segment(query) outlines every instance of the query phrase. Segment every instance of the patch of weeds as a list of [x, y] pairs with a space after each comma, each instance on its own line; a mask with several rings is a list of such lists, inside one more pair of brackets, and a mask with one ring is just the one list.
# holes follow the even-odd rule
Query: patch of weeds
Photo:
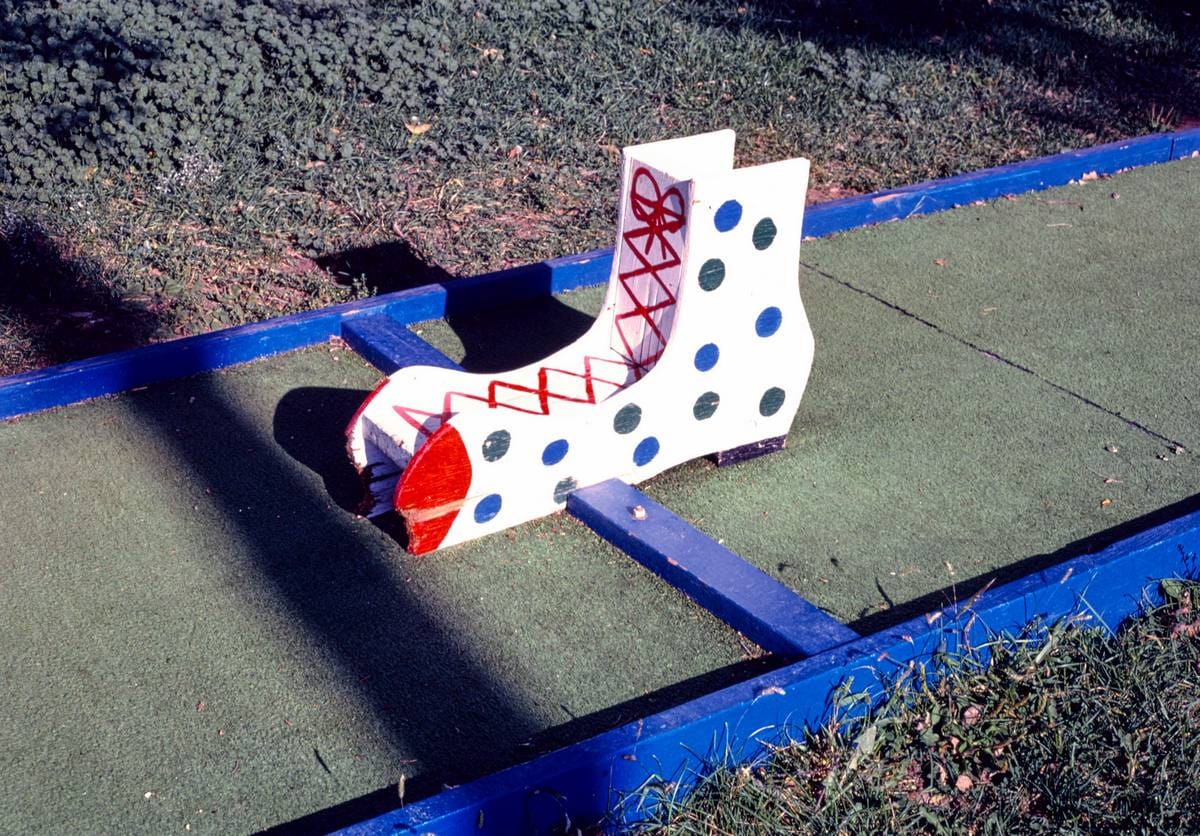
[[405, 284], [382, 262], [359, 276], [325, 266], [347, 264], [344, 254], [403, 241], [405, 274], [468, 275], [611, 244], [618, 149], [623, 145], [725, 127], [738, 129], [741, 165], [801, 154], [814, 160], [811, 196], [828, 199], [1176, 126], [1200, 115], [1200, 19], [1171, 4], [1130, 0], [921, 0], [904, 3], [763, 0], [729, 5], [689, 0], [528, 0], [511, 4], [457, 0], [207, 0], [203, 3], [91, 0], [62, 4], [0, 0], [0, 204], [42, 226], [63, 248], [100, 264], [120, 292], [160, 299], [169, 333], [180, 334], [306, 309]]
[[211, 0], [200, 5], [142, 0], [91, 0], [62, 4], [8, 0], [0, 4], [0, 58], [5, 64], [2, 89], [7, 107], [0, 111], [0, 151], [9, 161], [0, 178], [13, 194], [49, 201], [47, 190], [63, 175], [77, 179], [100, 167], [175, 174], [198, 154], [208, 154], [233, 135], [254, 129], [257, 151], [264, 164], [300, 158], [323, 160], [354, 154], [352, 145], [333, 126], [278, 118], [292, 100], [320, 99], [320, 109], [333, 114], [349, 100], [419, 109], [442, 100], [457, 65], [448, 52], [445, 33], [418, 18], [380, 13], [368, 2], [302, 2]]
[[870, 832], [984, 833], [1198, 832], [1200, 824], [1200, 608], [1200, 583], [1167, 580], [1162, 586], [1166, 603], [1129, 622], [1114, 637], [1102, 629], [1069, 624], [1030, 627], [1022, 636], [996, 639], [977, 655], [944, 661], [895, 685], [878, 707], [832, 723], [802, 741], [783, 744], [763, 763], [716, 769], [686, 797], [664, 787], [646, 799], [654, 817], [645, 830], [657, 833], [797, 833]]
[[0, 328], [0, 374], [12, 373], [34, 366], [48, 365], [135, 346], [164, 333], [163, 301], [150, 295], [129, 293], [98, 262], [67, 250], [47, 233], [44, 226], [27, 217], [16, 216], [0, 208]]

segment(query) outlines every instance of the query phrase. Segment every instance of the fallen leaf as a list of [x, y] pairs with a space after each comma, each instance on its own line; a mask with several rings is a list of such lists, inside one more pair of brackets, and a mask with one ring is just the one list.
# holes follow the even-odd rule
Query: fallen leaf
[[974, 783], [970, 776], [964, 773], [958, 776], [955, 782], [955, 787], [961, 792], [966, 793], [972, 788]]
[[1189, 624], [1177, 624], [1172, 628], [1171, 635], [1173, 639], [1181, 635], [1191, 638], [1200, 634], [1200, 620]]

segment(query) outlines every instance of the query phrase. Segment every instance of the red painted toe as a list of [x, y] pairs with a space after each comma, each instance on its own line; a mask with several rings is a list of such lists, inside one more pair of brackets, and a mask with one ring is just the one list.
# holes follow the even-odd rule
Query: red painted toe
[[402, 476], [395, 493], [394, 507], [404, 518], [409, 536], [408, 551], [414, 554], [424, 554], [438, 548], [454, 522], [469, 491], [472, 470], [466, 448], [457, 430], [447, 422], [434, 432], [416, 452]]

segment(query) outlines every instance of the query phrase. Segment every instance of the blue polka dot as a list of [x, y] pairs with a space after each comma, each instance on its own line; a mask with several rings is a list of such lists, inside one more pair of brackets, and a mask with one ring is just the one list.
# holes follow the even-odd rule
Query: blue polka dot
[[769, 337], [775, 333], [779, 329], [782, 319], [782, 311], [777, 307], [772, 306], [763, 310], [758, 317], [755, 324], [756, 333], [761, 337]]
[[559, 439], [549, 443], [545, 448], [542, 455], [542, 460], [543, 464], [549, 466], [557, 464], [563, 460], [569, 449], [569, 445], [566, 439]]
[[732, 230], [740, 221], [742, 214], [742, 206], [737, 200], [728, 200], [719, 207], [714, 216], [714, 223], [718, 231], [725, 232]]
[[654, 436], [649, 436], [641, 441], [634, 450], [633, 460], [637, 466], [642, 466], [648, 463], [655, 458], [661, 448], [659, 442]]
[[696, 368], [702, 372], [707, 372], [715, 366], [719, 358], [719, 349], [714, 343], [709, 343], [699, 348], [695, 354], [694, 363]]
[[490, 521], [499, 513], [502, 503], [501, 497], [497, 494], [492, 494], [483, 498], [476, 506], [474, 512], [474, 518], [477, 523], [484, 523]]

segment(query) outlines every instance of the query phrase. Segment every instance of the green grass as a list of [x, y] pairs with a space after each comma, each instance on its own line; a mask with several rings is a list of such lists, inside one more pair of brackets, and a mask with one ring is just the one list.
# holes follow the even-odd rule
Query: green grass
[[[133, 16], [120, 4], [89, 0], [90, 17], [20, 0], [0, 1], [0, 148], [9, 148], [0, 164], [0, 262], [22, 262], [23, 229], [38, 229], [61, 263], [85, 267], [66, 274], [53, 300], [44, 300], [42, 271], [13, 269], [0, 298], [0, 371], [11, 371], [129, 344], [238, 323], [452, 275], [466, 275], [609, 244], [617, 151], [624, 144], [726, 126], [739, 130], [741, 163], [803, 153], [814, 160], [814, 196], [825, 199], [1191, 123], [1199, 115], [1200, 19], [1164, 4], [1114, 0], [926, 0], [917, 4], [759, 2], [740, 6], [675, 0], [547, 0], [517, 4], [417, 2], [253, 4], [280, 31], [269, 37], [237, 23], [246, 4], [213, 3], [224, 12], [200, 22], [175, 3], [146, 4]], [[60, 101], [62, 71], [83, 86], [112, 80], [113, 89]], [[81, 340], [77, 322], [98, 313], [107, 339]], [[156, 57], [144, 65], [118, 57], [125, 40]], [[70, 50], [44, 36], [48, 24], [68, 28]], [[214, 79], [239, 94], [211, 97]], [[24, 121], [43, 108], [45, 132]], [[192, 72], [199, 56], [212, 65], [206, 73]]]
[[[803, 741], [782, 744], [765, 763], [717, 768], [686, 797], [665, 786], [646, 797], [656, 816], [650, 831], [663, 834], [788, 833], [1084, 833], [1197, 832], [1200, 828], [1200, 614], [1196, 607], [1200, 584], [1164, 581], [1165, 603], [1128, 622], [1115, 636], [1080, 619], [1048, 626], [1032, 625], [1022, 636], [998, 638], [980, 653], [912, 670], [890, 689], [884, 702], [866, 714], [849, 711]], [[846, 695], [839, 706], [861, 706], [855, 695]]]

